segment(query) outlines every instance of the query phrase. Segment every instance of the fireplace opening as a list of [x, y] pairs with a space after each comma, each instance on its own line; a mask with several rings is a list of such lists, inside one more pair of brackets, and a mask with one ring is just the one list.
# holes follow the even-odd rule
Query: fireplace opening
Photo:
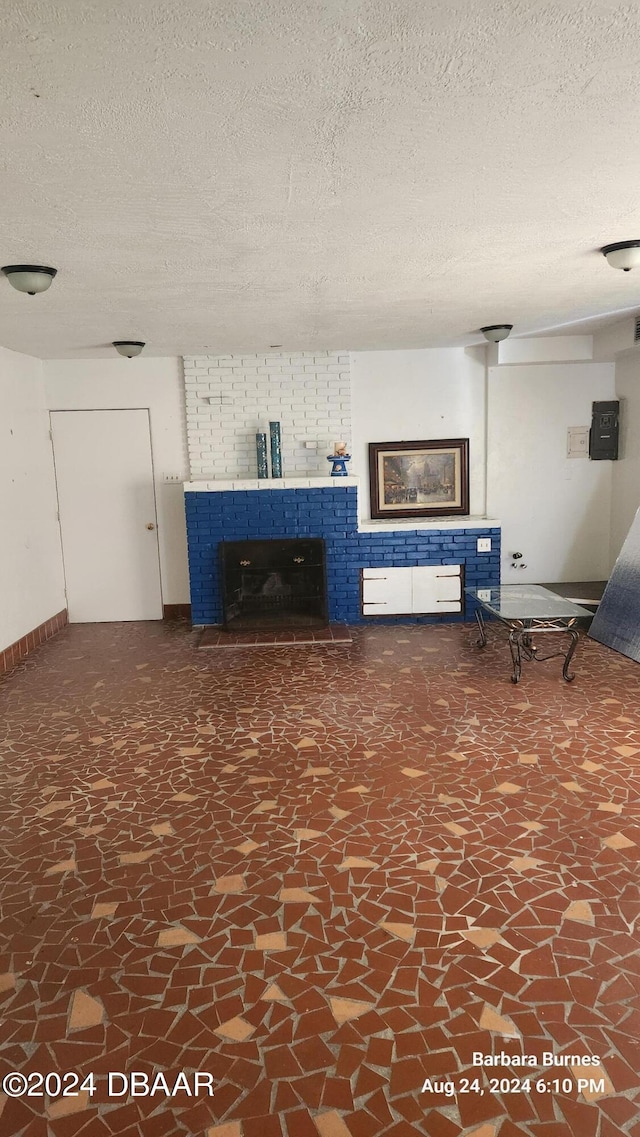
[[325, 544], [323, 539], [307, 539], [258, 540], [235, 542], [222, 542], [220, 546], [224, 624], [227, 630], [266, 630], [327, 625], [327, 612], [325, 558]]

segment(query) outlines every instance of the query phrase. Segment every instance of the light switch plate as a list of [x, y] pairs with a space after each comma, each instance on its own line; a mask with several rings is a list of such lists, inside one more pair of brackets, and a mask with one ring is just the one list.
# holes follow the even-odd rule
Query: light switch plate
[[491, 552], [491, 538], [482, 537], [477, 539], [477, 552]]
[[589, 427], [575, 427], [568, 428], [567, 437], [567, 458], [587, 458], [589, 453]]

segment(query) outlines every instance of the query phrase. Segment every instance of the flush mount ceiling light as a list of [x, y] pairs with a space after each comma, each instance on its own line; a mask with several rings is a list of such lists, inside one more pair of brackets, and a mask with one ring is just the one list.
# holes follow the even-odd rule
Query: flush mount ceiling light
[[113, 341], [113, 345], [119, 354], [125, 357], [131, 358], [140, 354], [145, 346], [145, 342], [141, 341]]
[[48, 290], [57, 272], [55, 268], [37, 265], [10, 265], [2, 267], [1, 271], [6, 275], [8, 280], [16, 290], [33, 295]]
[[482, 327], [480, 330], [488, 342], [495, 343], [502, 341], [508, 337], [514, 325], [503, 324], [505, 325], [493, 325]]
[[627, 272], [640, 265], [640, 239], [624, 241], [609, 244], [603, 247], [601, 251], [611, 267]]

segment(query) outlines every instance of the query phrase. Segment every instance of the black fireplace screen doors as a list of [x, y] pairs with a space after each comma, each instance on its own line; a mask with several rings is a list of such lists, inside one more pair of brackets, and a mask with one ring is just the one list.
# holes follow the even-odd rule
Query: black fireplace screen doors
[[225, 627], [229, 630], [273, 630], [298, 627], [325, 626], [327, 621], [325, 553], [324, 540], [315, 538], [226, 542], [220, 544], [220, 556]]

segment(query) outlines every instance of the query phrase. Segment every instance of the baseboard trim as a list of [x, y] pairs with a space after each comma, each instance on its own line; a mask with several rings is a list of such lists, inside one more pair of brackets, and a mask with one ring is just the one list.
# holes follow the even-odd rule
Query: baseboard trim
[[186, 603], [184, 604], [163, 604], [163, 620], [171, 620], [181, 618], [191, 620], [191, 605]]
[[65, 608], [14, 643], [0, 652], [0, 674], [8, 672], [19, 663], [19, 661], [36, 648], [57, 634], [68, 622], [68, 612]]

